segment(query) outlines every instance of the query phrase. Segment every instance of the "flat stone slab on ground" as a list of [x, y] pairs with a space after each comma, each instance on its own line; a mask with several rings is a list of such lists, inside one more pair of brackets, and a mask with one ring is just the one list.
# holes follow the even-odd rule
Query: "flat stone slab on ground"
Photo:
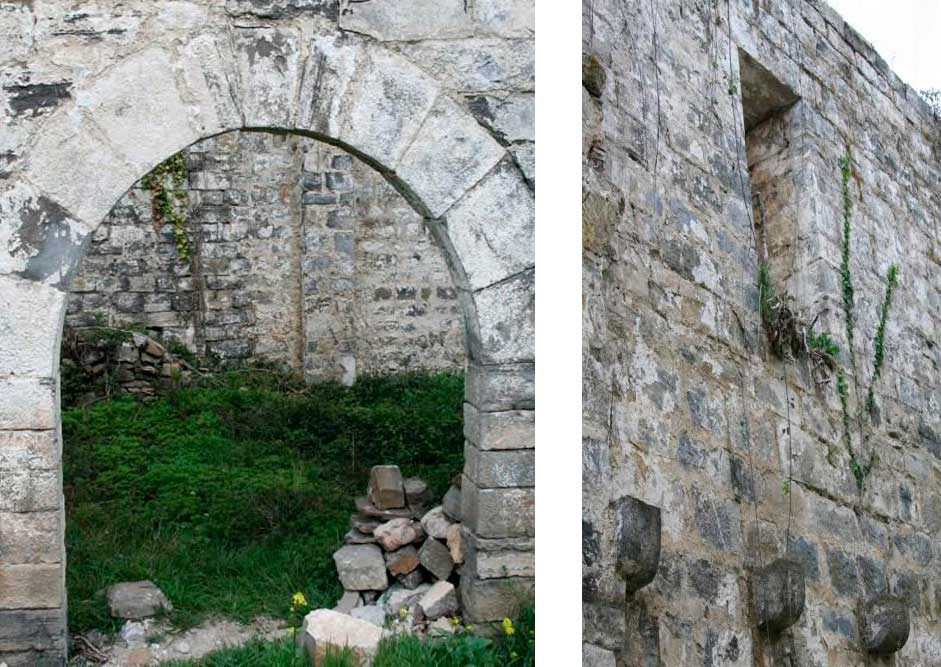
[[322, 665], [328, 652], [348, 648], [359, 659], [366, 662], [371, 661], [377, 650], [379, 642], [383, 636], [383, 629], [369, 622], [330, 610], [321, 609], [310, 612], [304, 619], [301, 641], [305, 648], [315, 667]]
[[384, 590], [388, 585], [385, 560], [381, 549], [375, 545], [347, 545], [338, 550], [333, 556], [340, 580], [345, 590], [353, 591]]
[[172, 611], [172, 605], [161, 590], [152, 581], [125, 582], [119, 583], [108, 588], [107, 595], [109, 610], [112, 617], [133, 620], [138, 620], [154, 616], [163, 611]]

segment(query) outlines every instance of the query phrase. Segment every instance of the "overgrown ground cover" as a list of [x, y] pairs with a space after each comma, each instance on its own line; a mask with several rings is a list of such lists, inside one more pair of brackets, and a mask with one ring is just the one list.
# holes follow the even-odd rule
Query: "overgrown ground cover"
[[[535, 663], [535, 614], [532, 606], [527, 606], [512, 620], [506, 619], [493, 636], [482, 636], [475, 632], [462, 629], [455, 635], [421, 639], [411, 635], [396, 635], [382, 640], [372, 667], [532, 667]], [[290, 640], [270, 643], [257, 642], [241, 648], [222, 651], [200, 661], [177, 663], [170, 667], [300, 667], [307, 664], [303, 656]], [[323, 667], [360, 667], [359, 662], [347, 652], [329, 655]]]
[[86, 407], [68, 407], [63, 414], [70, 630], [117, 629], [107, 612], [103, 589], [119, 581], [150, 579], [165, 591], [175, 606], [172, 622], [185, 627], [214, 614], [245, 621], [262, 614], [286, 618], [292, 593], [302, 591], [313, 608], [333, 605], [341, 592], [331, 558], [348, 528], [355, 495], [363, 495], [370, 465], [398, 463], [406, 475], [423, 477], [440, 497], [452, 476], [462, 469], [462, 416], [463, 376], [450, 374], [415, 375], [363, 378], [350, 388], [332, 384], [306, 386], [297, 378], [263, 368], [224, 372], [145, 405], [130, 399], [105, 400]]

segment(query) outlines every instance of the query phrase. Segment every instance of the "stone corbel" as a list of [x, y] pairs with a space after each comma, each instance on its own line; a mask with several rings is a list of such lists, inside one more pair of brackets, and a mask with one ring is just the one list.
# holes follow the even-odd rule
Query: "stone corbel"
[[779, 633], [796, 623], [803, 611], [805, 599], [805, 584], [803, 567], [796, 561], [786, 558], [779, 558], [768, 565], [754, 571], [751, 588], [753, 608], [758, 629], [771, 634]]
[[861, 604], [859, 618], [860, 640], [865, 651], [874, 655], [885, 656], [900, 651], [908, 640], [910, 632], [910, 621], [908, 605], [898, 596], [887, 594], [881, 594]]
[[629, 596], [655, 579], [659, 564], [661, 545], [661, 514], [660, 509], [631, 496], [625, 496], [614, 502], [617, 551], [616, 573], [625, 581], [627, 593]]

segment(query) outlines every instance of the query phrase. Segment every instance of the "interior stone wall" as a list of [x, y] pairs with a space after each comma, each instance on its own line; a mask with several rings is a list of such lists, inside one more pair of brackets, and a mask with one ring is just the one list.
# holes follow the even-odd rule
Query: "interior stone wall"
[[151, 193], [143, 178], [116, 204], [96, 233], [80, 270], [72, 284], [66, 321], [71, 327], [138, 325], [167, 339], [181, 342], [198, 354], [224, 362], [255, 360], [275, 362], [305, 373], [309, 379], [352, 382], [358, 373], [456, 369], [464, 367], [463, 318], [444, 255], [418, 213], [374, 170], [338, 148], [296, 135], [261, 132], [233, 132], [202, 141], [183, 151], [188, 173], [185, 235], [190, 257], [181, 254], [172, 223], [154, 224]]
[[[916, 93], [899, 79], [865, 40], [822, 1], [658, 2], [595, 0], [583, 3], [584, 376], [583, 583], [585, 665], [775, 665], [828, 666], [941, 664], [941, 433], [939, 354], [938, 221], [941, 216], [940, 123]], [[770, 263], [777, 288], [794, 296], [793, 304], [840, 345], [839, 364], [849, 376], [850, 415], [860, 406], [850, 366], [840, 276], [843, 205], [840, 166], [849, 146], [852, 152], [850, 269], [855, 288], [855, 351], [863, 394], [873, 372], [875, 334], [889, 265], [897, 263], [901, 275], [887, 328], [885, 365], [875, 386], [876, 416], [864, 415], [865, 446], [853, 426], [853, 445], [862, 463], [879, 456], [859, 492], [843, 437], [842, 411], [832, 372], [821, 383], [806, 360], [783, 362], [771, 354], [758, 317], [758, 268], [751, 191], [764, 191], [771, 205]], [[662, 548], [656, 578], [631, 596], [616, 570], [618, 539], [615, 511], [627, 495], [661, 508]], [[777, 636], [758, 631], [749, 595], [754, 569], [786, 554], [800, 562], [806, 579], [806, 606], [797, 623]], [[895, 658], [866, 656], [860, 641], [860, 616], [872, 596], [887, 591], [901, 596], [910, 611], [911, 637]], [[800, 100], [753, 130], [746, 145], [741, 67], [751, 59]]]

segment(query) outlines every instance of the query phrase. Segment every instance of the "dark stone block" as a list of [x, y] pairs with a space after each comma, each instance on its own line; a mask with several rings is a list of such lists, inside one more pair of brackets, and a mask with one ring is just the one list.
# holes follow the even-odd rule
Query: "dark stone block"
[[4, 86], [4, 91], [9, 92], [8, 103], [14, 116], [22, 116], [28, 113], [31, 118], [41, 114], [43, 110], [56, 108], [62, 101], [71, 98], [70, 92], [71, 82], [55, 82], [50, 83], [16, 84]]
[[660, 509], [630, 496], [625, 496], [614, 502], [616, 534], [618, 549], [616, 571], [626, 582], [628, 593], [632, 593], [648, 584], [655, 578], [660, 560], [661, 536], [661, 522]]
[[889, 595], [882, 595], [867, 601], [862, 608], [860, 624], [860, 640], [863, 647], [867, 652], [877, 655], [888, 655], [899, 651], [907, 642], [910, 631], [910, 623], [908, 607], [900, 597]]
[[886, 592], [886, 575], [884, 563], [862, 555], [856, 558], [859, 572], [862, 582], [866, 594], [872, 596]]
[[689, 567], [689, 574], [693, 587], [699, 596], [707, 602], [711, 602], [715, 597], [718, 591], [719, 575], [715, 568], [708, 560], [701, 559], [691, 563]]
[[843, 595], [854, 595], [858, 594], [859, 584], [855, 561], [843, 552], [837, 549], [827, 550], [827, 561], [830, 574], [831, 584], [836, 592]]
[[805, 594], [804, 572], [802, 566], [795, 561], [787, 558], [779, 558], [768, 565], [754, 572], [751, 584], [753, 605], [757, 627], [767, 632], [778, 633], [793, 625], [799, 618], [804, 608]]
[[747, 465], [744, 460], [736, 456], [732, 456], [730, 460], [730, 465], [731, 481], [736, 500], [743, 500], [754, 501], [754, 482]]
[[806, 577], [816, 582], [819, 578], [819, 571], [818, 554], [816, 545], [805, 538], [800, 537], [793, 540], [790, 545], [788, 557], [802, 564]]
[[592, 97], [601, 97], [604, 91], [606, 82], [606, 72], [604, 67], [600, 60], [594, 55], [586, 55], [583, 59], [583, 85]]

